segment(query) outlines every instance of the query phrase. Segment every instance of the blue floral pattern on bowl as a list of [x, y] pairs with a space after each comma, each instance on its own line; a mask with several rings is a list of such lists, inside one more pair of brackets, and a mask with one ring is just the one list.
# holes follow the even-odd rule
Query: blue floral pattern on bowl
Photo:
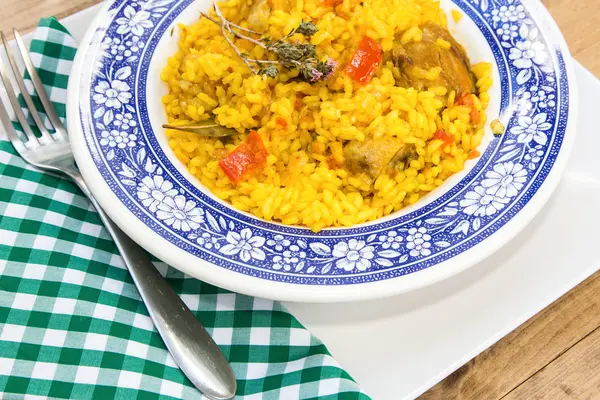
[[564, 137], [569, 107], [569, 88], [561, 49], [550, 47], [523, 4], [517, 0], [455, 0], [455, 4], [474, 21], [490, 45], [500, 72], [502, 93], [501, 104], [503, 112], [511, 107], [506, 133], [493, 139], [478, 162], [459, 183], [435, 200], [417, 210], [390, 220], [347, 229], [331, 229], [315, 234], [306, 229], [269, 223], [253, 218], [211, 198], [194, 182], [187, 180], [167, 158], [155, 137], [165, 132], [153, 132], [148, 117], [145, 91], [150, 59], [159, 39], [182, 11], [191, 4], [192, 0], [116, 0], [111, 7], [112, 18], [102, 31], [95, 67], [90, 83], [90, 113], [81, 112], [83, 125], [88, 127], [86, 141], [98, 169], [119, 199], [145, 224], [181, 249], [221, 267], [260, 278], [297, 284], [340, 285], [377, 281], [412, 273], [437, 264], [471, 248], [506, 224], [534, 195], [551, 169]]

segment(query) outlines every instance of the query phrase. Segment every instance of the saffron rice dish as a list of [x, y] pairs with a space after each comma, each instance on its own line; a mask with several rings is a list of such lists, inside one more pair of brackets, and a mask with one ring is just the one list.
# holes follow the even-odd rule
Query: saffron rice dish
[[[471, 64], [465, 50], [448, 31], [448, 18], [460, 19], [458, 11], [448, 17], [435, 0], [228, 0], [217, 5], [189, 26], [179, 25], [179, 48], [162, 69], [161, 78], [170, 90], [162, 99], [170, 126], [182, 127], [165, 131], [174, 154], [201, 183], [216, 196], [261, 219], [310, 228], [316, 232], [329, 227], [348, 227], [380, 218], [415, 203], [442, 184], [450, 176], [464, 169], [467, 161], [479, 156], [477, 149], [483, 137], [493, 71], [490, 63]], [[206, 135], [187, 127], [212, 125], [223, 128], [227, 135]]]

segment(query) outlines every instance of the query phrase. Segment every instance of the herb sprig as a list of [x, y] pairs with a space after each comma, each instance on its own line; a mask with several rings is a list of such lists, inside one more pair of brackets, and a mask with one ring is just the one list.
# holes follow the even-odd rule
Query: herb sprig
[[[319, 61], [316, 54], [316, 46], [309, 43], [292, 42], [288, 39], [297, 34], [303, 35], [306, 39], [312, 37], [318, 30], [314, 23], [307, 21], [303, 21], [294, 29], [282, 38], [274, 41], [267, 37], [254, 38], [262, 34], [261, 33], [237, 25], [227, 20], [224, 16], [218, 5], [214, 2], [213, 7], [218, 20], [213, 18], [205, 13], [200, 13], [203, 17], [220, 26], [222, 34], [228, 43], [253, 73], [267, 76], [273, 78], [278, 77], [281, 67], [290, 70], [297, 69], [301, 78], [310, 83], [324, 80], [330, 76], [337, 67], [337, 63], [329, 58], [325, 61]], [[247, 53], [241, 52], [232, 40], [232, 36], [248, 41], [278, 55], [278, 60], [261, 60], [250, 58]]]

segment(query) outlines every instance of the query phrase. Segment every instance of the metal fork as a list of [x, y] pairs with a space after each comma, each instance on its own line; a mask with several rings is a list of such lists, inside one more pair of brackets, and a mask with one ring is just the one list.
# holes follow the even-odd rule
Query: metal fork
[[0, 56], [0, 75], [13, 110], [26, 136], [26, 140], [22, 142], [12, 124], [7, 110], [0, 99], [0, 117], [9, 138], [17, 152], [25, 161], [39, 169], [73, 180], [95, 207], [101, 219], [113, 238], [156, 327], [177, 364], [195, 386], [207, 397], [215, 399], [231, 399], [236, 393], [236, 381], [232, 370], [218, 347], [200, 323], [155, 268], [145, 251], [119, 229], [102, 209], [88, 188], [75, 164], [67, 132], [53, 106], [32, 63], [20, 34], [14, 29], [14, 34], [19, 53], [54, 131], [52, 134], [45, 126], [27, 90], [20, 71], [3, 32], [0, 34], [14, 78], [32, 117], [41, 134], [39, 138], [32, 131], [20, 106], [14, 86], [9, 77], [8, 72]]

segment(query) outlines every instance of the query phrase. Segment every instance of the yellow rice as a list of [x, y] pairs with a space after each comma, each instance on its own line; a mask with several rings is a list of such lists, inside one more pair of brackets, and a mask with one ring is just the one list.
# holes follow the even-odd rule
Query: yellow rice
[[[421, 91], [394, 86], [399, 72], [390, 62], [381, 66], [371, 81], [364, 87], [354, 82], [342, 71], [364, 34], [378, 41], [386, 52], [391, 50], [395, 33], [404, 32], [402, 40], [421, 40], [418, 25], [430, 20], [446, 27], [446, 16], [436, 0], [363, 0], [346, 0], [335, 9], [324, 6], [323, 0], [273, 0], [274, 10], [269, 20], [269, 36], [277, 39], [305, 20], [313, 21], [319, 30], [311, 39], [319, 56], [327, 56], [339, 62], [340, 66], [334, 75], [324, 83], [314, 84], [293, 80], [297, 72], [284, 71], [275, 79], [253, 75], [225, 41], [218, 26], [203, 18], [189, 26], [180, 26], [179, 50], [170, 59], [160, 75], [169, 88], [169, 94], [162, 98], [170, 123], [183, 124], [215, 117], [220, 124], [237, 129], [240, 133], [225, 145], [221, 140], [203, 138], [187, 132], [167, 130], [168, 143], [178, 158], [200, 182], [217, 196], [237, 208], [267, 220], [308, 227], [315, 231], [328, 227], [353, 225], [374, 220], [414, 203], [440, 185], [451, 175], [462, 170], [471, 152], [481, 143], [486, 119], [485, 110], [489, 101], [488, 90], [492, 84], [490, 63], [482, 63], [472, 66], [479, 92], [474, 106], [481, 111], [481, 120], [475, 127], [469, 122], [470, 107], [454, 105], [456, 94], [441, 86]], [[363, 174], [353, 175], [343, 168], [343, 145], [347, 140], [371, 138], [395, 137], [414, 144], [419, 156], [403, 171], [394, 176], [382, 174], [374, 181]], [[257, 130], [269, 153], [265, 169], [234, 186], [217, 165], [220, 158], [240, 144], [246, 137], [249, 130]], [[225, 16], [233, 22], [244, 26], [251, 0], [230, 0], [219, 4]], [[236, 44], [252, 58], [265, 58], [264, 49], [237, 39]], [[437, 129], [443, 129], [455, 139], [453, 144], [444, 147], [442, 141], [433, 137]], [[217, 83], [216, 93], [211, 96], [202, 89], [205, 82]], [[436, 79], [438, 72], [434, 69], [422, 72], [427, 79]], [[295, 107], [298, 94], [303, 95], [299, 109]], [[435, 96], [447, 96], [446, 105]]]

